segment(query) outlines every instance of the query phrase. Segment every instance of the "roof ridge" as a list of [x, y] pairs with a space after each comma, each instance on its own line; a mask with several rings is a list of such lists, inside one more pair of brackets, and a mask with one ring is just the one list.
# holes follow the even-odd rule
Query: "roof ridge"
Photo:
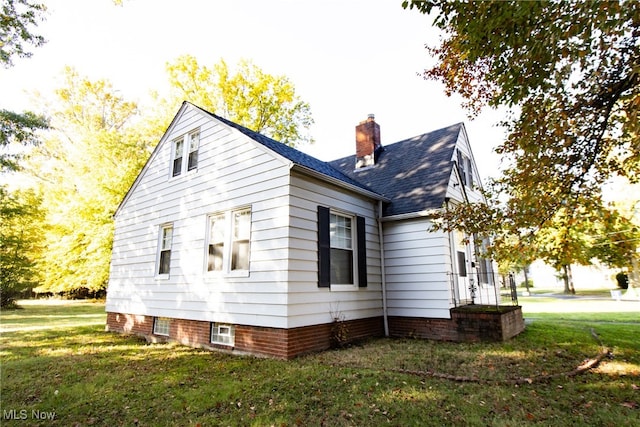
[[355, 186], [375, 194], [382, 196], [378, 191], [373, 190], [368, 186], [350, 177], [338, 169], [332, 166], [329, 162], [323, 161], [317, 158], [260, 133], [227, 119], [189, 102], [185, 101], [207, 114], [235, 129], [271, 150], [293, 162], [299, 165], [313, 170], [314, 171], [331, 178], [337, 179], [347, 184]]

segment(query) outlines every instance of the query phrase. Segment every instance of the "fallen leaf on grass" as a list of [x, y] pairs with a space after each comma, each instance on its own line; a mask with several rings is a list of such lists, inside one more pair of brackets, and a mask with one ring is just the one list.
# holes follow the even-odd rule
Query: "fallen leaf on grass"
[[626, 407], [630, 409], [637, 409], [639, 406], [640, 405], [636, 402], [625, 402], [621, 404], [621, 406]]

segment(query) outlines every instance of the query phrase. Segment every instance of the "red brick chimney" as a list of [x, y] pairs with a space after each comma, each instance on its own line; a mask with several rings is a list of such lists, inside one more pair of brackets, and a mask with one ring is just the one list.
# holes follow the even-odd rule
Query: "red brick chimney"
[[367, 120], [360, 122], [356, 127], [356, 169], [375, 165], [375, 153], [377, 149], [381, 147], [380, 126], [375, 122], [373, 114], [369, 114]]

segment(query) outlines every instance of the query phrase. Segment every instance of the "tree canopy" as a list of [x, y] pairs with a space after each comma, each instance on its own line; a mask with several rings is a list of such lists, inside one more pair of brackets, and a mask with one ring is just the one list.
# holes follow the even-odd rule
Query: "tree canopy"
[[[503, 173], [488, 186], [491, 202], [489, 207], [471, 207], [476, 213], [469, 214], [469, 206], [461, 206], [457, 214], [449, 213], [452, 223], [463, 221], [465, 216], [479, 218], [484, 228], [521, 236], [543, 235], [569, 217], [562, 213], [577, 212], [586, 207], [602, 212], [608, 209], [602, 201], [602, 186], [614, 176], [624, 176], [633, 182], [640, 178], [640, 10], [637, 2], [624, 0], [603, 2], [555, 0], [544, 2], [497, 1], [463, 2], [433, 1], [404, 1], [402, 6], [433, 15], [435, 25], [444, 31], [438, 46], [428, 46], [428, 52], [436, 58], [436, 65], [424, 71], [424, 77], [442, 82], [447, 93], [461, 95], [472, 116], [485, 107], [506, 106], [510, 112], [503, 124], [509, 132], [497, 151], [503, 158]], [[467, 226], [478, 229], [478, 225], [466, 219]]]
[[42, 226], [47, 249], [42, 253], [39, 266], [42, 272], [41, 292], [68, 292], [83, 288], [94, 292], [105, 288], [108, 277], [113, 228], [113, 213], [149, 155], [148, 141], [137, 132], [132, 123], [138, 112], [136, 104], [123, 99], [107, 80], [92, 81], [80, 75], [72, 68], [66, 68], [64, 85], [56, 91], [56, 100], [49, 108], [53, 128], [43, 137], [43, 143], [35, 149], [25, 168], [36, 178], [42, 194], [42, 206], [45, 213]]
[[28, 44], [37, 47], [45, 43], [44, 37], [33, 32], [39, 21], [43, 20], [47, 8], [44, 4], [26, 0], [3, 0], [0, 17], [0, 63], [5, 67], [13, 66], [13, 57], [29, 57], [33, 54], [28, 50]]
[[311, 122], [308, 105], [298, 99], [291, 84], [286, 78], [270, 76], [248, 62], [243, 64], [238, 74], [229, 73], [224, 61], [216, 65], [216, 73], [197, 64], [195, 58], [185, 56], [168, 68], [172, 92], [158, 103], [154, 111], [140, 110], [136, 104], [125, 100], [108, 80], [89, 80], [70, 67], [65, 68], [65, 83], [55, 91], [55, 101], [46, 107], [51, 117], [51, 128], [44, 135], [42, 144], [34, 149], [26, 168], [37, 180], [42, 199], [43, 218], [39, 224], [45, 237], [45, 250], [39, 255], [39, 267], [42, 273], [38, 292], [76, 292], [81, 289], [96, 293], [105, 289], [108, 279], [113, 233], [113, 214], [175, 113], [179, 100], [187, 99], [201, 106], [292, 144], [301, 141], [301, 126]]
[[9, 192], [6, 187], [0, 185], [0, 306], [5, 307], [11, 305], [21, 292], [38, 285], [39, 281], [39, 271], [36, 267], [37, 260], [42, 250], [43, 234], [40, 226], [42, 222], [42, 212], [40, 208], [40, 198], [37, 193], [31, 190]]
[[301, 100], [296, 94], [294, 85], [286, 76], [268, 74], [249, 60], [241, 60], [232, 70], [223, 59], [211, 67], [200, 65], [195, 57], [185, 54], [166, 66], [172, 91], [171, 97], [165, 102], [173, 112], [183, 100], [187, 100], [218, 115], [291, 146], [302, 143], [313, 142], [312, 138], [306, 132], [313, 123], [309, 104]]

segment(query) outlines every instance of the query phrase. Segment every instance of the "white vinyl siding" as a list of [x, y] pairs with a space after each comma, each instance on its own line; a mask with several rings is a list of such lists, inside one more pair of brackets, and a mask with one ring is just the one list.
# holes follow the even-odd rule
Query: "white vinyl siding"
[[415, 220], [384, 222], [385, 267], [386, 275], [388, 312], [389, 316], [404, 316], [434, 318], [449, 318], [451, 305], [451, 285], [450, 281], [451, 263], [447, 233], [441, 232], [429, 232], [430, 224], [429, 219], [413, 219]]
[[[206, 321], [232, 325], [241, 324], [271, 327], [287, 327], [289, 233], [289, 164], [254, 141], [187, 105], [179, 114], [138, 178], [134, 187], [116, 213], [115, 228], [107, 305], [107, 311], [132, 314]], [[250, 275], [243, 269], [239, 275], [208, 275], [207, 225], [212, 213], [227, 213], [250, 206], [250, 244], [248, 255]], [[172, 140], [199, 128], [198, 173], [185, 174], [181, 179], [166, 179], [171, 173]], [[158, 224], [173, 223], [173, 235], [170, 278], [161, 282], [155, 281], [158, 244]], [[238, 266], [247, 266], [246, 222], [238, 217], [236, 245]], [[232, 231], [230, 227], [225, 230], [230, 235]]]
[[[297, 327], [332, 322], [335, 315], [341, 315], [347, 320], [382, 316], [382, 304], [380, 246], [378, 237], [376, 216], [377, 202], [363, 198], [343, 189], [332, 187], [313, 178], [294, 172], [291, 180], [290, 217], [289, 288], [288, 303], [289, 327]], [[367, 287], [352, 286], [323, 288], [318, 286], [318, 205], [331, 207], [334, 212], [342, 212], [365, 217]], [[355, 227], [355, 219], [351, 225]]]

